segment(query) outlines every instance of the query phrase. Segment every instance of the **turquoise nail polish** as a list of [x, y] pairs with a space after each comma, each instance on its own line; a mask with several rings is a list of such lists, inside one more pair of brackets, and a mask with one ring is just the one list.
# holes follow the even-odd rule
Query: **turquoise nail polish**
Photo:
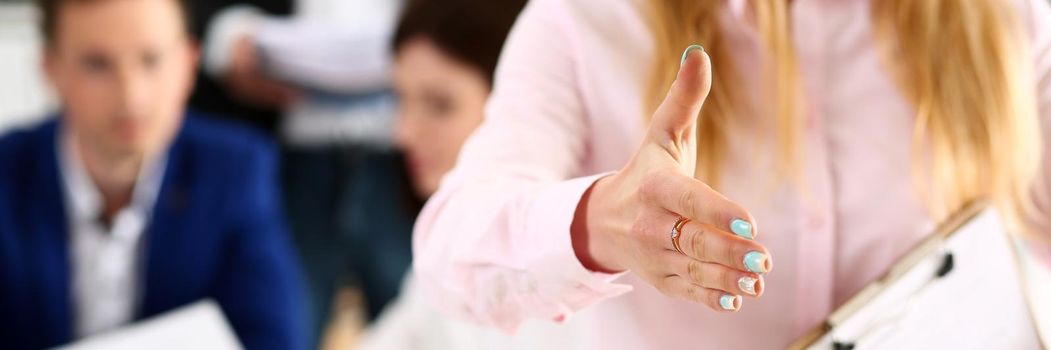
[[756, 251], [750, 251], [745, 254], [743, 261], [747, 269], [752, 272], [761, 274], [765, 274], [766, 270], [765, 268], [765, 264], [767, 257], [766, 255], [760, 252]]
[[687, 47], [683, 53], [681, 58], [680, 65], [681, 66], [685, 61], [690, 54], [691, 52], [700, 50], [698, 51], [704, 52], [704, 48], [699, 45], [695, 44]]
[[738, 297], [730, 294], [725, 294], [720, 297], [719, 302], [721, 307], [726, 310], [735, 310], [735, 302]]
[[749, 239], [753, 239], [754, 237], [752, 233], [752, 225], [747, 221], [740, 219], [735, 219], [731, 221], [730, 226], [732, 232], [737, 235]]

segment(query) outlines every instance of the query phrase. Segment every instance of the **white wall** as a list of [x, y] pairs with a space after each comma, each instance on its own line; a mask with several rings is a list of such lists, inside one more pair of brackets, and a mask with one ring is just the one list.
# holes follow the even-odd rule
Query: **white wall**
[[30, 123], [43, 117], [52, 109], [54, 99], [48, 89], [39, 67], [40, 40], [36, 25], [36, 12], [29, 2], [14, 4], [0, 2], [0, 133], [14, 126]]

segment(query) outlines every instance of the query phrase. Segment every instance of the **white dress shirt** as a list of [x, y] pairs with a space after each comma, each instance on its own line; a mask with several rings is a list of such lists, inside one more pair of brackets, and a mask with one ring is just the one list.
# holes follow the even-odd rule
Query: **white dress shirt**
[[116, 214], [108, 228], [103, 223], [103, 198], [86, 171], [72, 135], [64, 131], [59, 138], [59, 165], [61, 169], [69, 228], [75, 332], [76, 337], [83, 337], [121, 326], [133, 320], [139, 299], [138, 295], [142, 262], [140, 239], [150, 220], [151, 213], [162, 182], [166, 161], [145, 162], [141, 169], [133, 191], [131, 203]]
[[283, 142], [294, 147], [310, 147], [330, 145], [365, 145], [383, 149], [391, 147], [396, 103], [390, 92], [392, 60], [390, 42], [402, 3], [398, 0], [379, 1], [367, 0], [297, 0], [295, 16], [268, 16], [263, 11], [248, 5], [234, 5], [223, 10], [210, 22], [204, 38], [202, 63], [204, 71], [214, 77], [222, 77], [230, 68], [234, 44], [239, 37], [250, 36], [259, 52], [263, 71], [270, 77], [301, 89], [303, 93], [298, 102], [287, 109], [279, 127]]

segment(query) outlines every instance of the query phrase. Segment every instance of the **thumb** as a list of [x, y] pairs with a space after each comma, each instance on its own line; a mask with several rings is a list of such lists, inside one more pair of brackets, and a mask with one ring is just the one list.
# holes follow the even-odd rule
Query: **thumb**
[[687, 138], [695, 135], [696, 120], [711, 88], [711, 64], [708, 55], [700, 45], [691, 45], [683, 53], [679, 71], [676, 78], [664, 99], [657, 109], [651, 122], [651, 133], [660, 138], [669, 138], [676, 143]]

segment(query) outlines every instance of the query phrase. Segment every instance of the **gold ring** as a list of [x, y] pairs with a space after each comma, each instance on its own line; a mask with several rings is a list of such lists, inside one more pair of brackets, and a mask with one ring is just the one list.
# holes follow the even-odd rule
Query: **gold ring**
[[671, 238], [673, 245], [676, 251], [684, 255], [686, 255], [681, 248], [679, 241], [679, 239], [681, 236], [682, 228], [691, 220], [688, 218], [680, 216], [676, 221], [670, 233]]

